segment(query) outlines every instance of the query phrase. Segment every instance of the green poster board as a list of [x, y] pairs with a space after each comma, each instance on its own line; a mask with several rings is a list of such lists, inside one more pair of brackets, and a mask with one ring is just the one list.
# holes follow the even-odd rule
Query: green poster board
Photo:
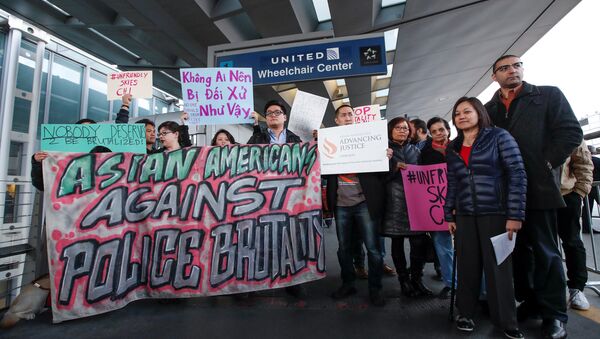
[[47, 151], [70, 152], [88, 152], [97, 146], [104, 146], [114, 152], [146, 153], [145, 127], [144, 124], [43, 124], [41, 127], [41, 151]]

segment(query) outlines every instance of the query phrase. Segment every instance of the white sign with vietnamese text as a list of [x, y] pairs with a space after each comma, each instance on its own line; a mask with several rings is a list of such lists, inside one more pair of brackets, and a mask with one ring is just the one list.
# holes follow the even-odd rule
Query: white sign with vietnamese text
[[318, 133], [318, 145], [320, 157], [322, 175], [352, 173], [381, 172], [389, 171], [389, 159], [387, 158], [386, 151], [388, 147], [387, 124], [386, 119], [367, 123], [342, 126], [320, 129]]
[[356, 107], [354, 109], [354, 119], [356, 124], [368, 122], [381, 120], [380, 107], [377, 103], [376, 105], [371, 105]]
[[153, 82], [152, 77], [152, 71], [127, 71], [129, 72], [110, 73], [107, 77], [107, 100], [114, 100], [121, 99], [122, 96], [126, 94], [131, 94], [133, 98], [152, 98], [152, 86]]
[[190, 114], [190, 125], [244, 124], [253, 122], [251, 114], [253, 110], [253, 86], [252, 69], [248, 68], [180, 68], [182, 95], [184, 106], [184, 110]]
[[299, 136], [304, 141], [309, 141], [313, 139], [312, 134], [313, 130], [319, 129], [326, 110], [329, 99], [298, 90], [295, 96], [292, 108], [291, 110], [289, 123], [287, 129]]

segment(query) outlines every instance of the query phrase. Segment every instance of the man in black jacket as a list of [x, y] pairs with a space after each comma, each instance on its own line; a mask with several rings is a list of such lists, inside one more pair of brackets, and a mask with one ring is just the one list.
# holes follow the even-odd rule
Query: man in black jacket
[[[295, 143], [303, 142], [297, 135], [285, 128], [285, 123], [287, 120], [287, 110], [283, 103], [276, 100], [270, 100], [265, 106], [264, 110], [267, 122], [267, 130], [262, 130], [258, 124], [258, 114], [253, 111], [254, 125], [254, 129], [253, 134], [247, 143], [250, 144], [272, 144]], [[286, 293], [301, 300], [306, 298], [306, 292], [302, 285], [293, 285], [285, 288]], [[247, 293], [242, 295], [242, 297], [248, 295]]]
[[509, 131], [516, 140], [520, 148], [528, 177], [527, 206], [525, 221], [517, 239], [513, 257], [516, 300], [525, 302], [519, 306], [518, 315], [521, 319], [538, 314], [543, 318], [542, 333], [545, 338], [563, 338], [567, 336], [565, 325], [567, 321], [565, 292], [566, 286], [561, 256], [557, 244], [557, 232], [556, 209], [565, 206], [560, 190], [559, 169], [574, 149], [581, 143], [583, 135], [580, 125], [563, 93], [556, 87], [532, 85], [523, 81], [523, 64], [518, 56], [506, 55], [496, 60], [493, 65], [492, 79], [500, 84], [500, 88], [489, 102], [485, 105], [494, 124]]
[[285, 127], [285, 123], [287, 120], [287, 109], [282, 103], [276, 100], [272, 100], [266, 103], [264, 110], [267, 124], [267, 130], [262, 130], [258, 123], [258, 114], [254, 111], [252, 115], [254, 121], [253, 134], [247, 143], [250, 144], [270, 144], [275, 143], [279, 144], [286, 143], [293, 143], [302, 142], [299, 136], [290, 131]]

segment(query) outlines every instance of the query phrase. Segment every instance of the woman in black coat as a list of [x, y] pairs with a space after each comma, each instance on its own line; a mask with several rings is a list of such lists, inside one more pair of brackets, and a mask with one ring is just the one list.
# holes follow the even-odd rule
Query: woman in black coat
[[[419, 156], [419, 151], [415, 146], [410, 144], [411, 127], [407, 120], [401, 116], [389, 121], [388, 126], [389, 146], [393, 152], [390, 162], [390, 171], [386, 179], [386, 208], [381, 233], [384, 236], [392, 238], [392, 258], [397, 271], [402, 293], [407, 296], [433, 295], [432, 291], [423, 284], [422, 280], [423, 270], [426, 260], [428, 237], [424, 232], [417, 232], [411, 231], [409, 221], [401, 170], [405, 169], [407, 164], [417, 164]], [[404, 238], [409, 237], [410, 247], [410, 272], [409, 272], [404, 252]]]
[[[421, 151], [419, 161], [420, 165], [446, 164], [446, 151], [450, 136], [450, 127], [448, 121], [439, 117], [433, 117], [427, 123], [427, 127], [432, 139], [427, 141]], [[452, 237], [447, 230], [445, 231], [435, 231], [429, 232], [432, 239], [438, 261], [444, 288], [439, 292], [438, 296], [444, 300], [450, 297], [452, 282], [453, 250]]]
[[483, 105], [478, 99], [463, 97], [456, 102], [452, 114], [453, 123], [458, 130], [458, 137], [449, 144], [446, 152], [448, 169], [447, 174], [448, 183], [446, 201], [444, 208], [445, 216], [450, 232], [455, 234], [455, 246], [457, 251], [458, 275], [457, 306], [461, 315], [456, 320], [457, 329], [464, 331], [473, 331], [474, 327], [473, 317], [477, 306], [483, 270], [485, 273], [490, 315], [494, 323], [504, 330], [505, 336], [511, 338], [523, 338], [523, 334], [518, 330], [513, 284], [511, 256], [499, 263], [496, 258], [490, 238], [507, 232], [507, 236], [511, 241], [520, 227], [525, 215], [526, 193], [527, 180], [520, 150], [514, 138], [505, 130], [491, 126], [490, 119]]

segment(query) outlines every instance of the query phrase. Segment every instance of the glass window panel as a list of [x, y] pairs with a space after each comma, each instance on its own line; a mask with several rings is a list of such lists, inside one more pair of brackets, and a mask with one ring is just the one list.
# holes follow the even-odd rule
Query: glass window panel
[[43, 63], [42, 76], [41, 90], [39, 107], [38, 118], [37, 138], [39, 139], [40, 137], [41, 124], [45, 123], [44, 119], [44, 115], [46, 102], [46, 94], [48, 75], [48, 71], [49, 57], [50, 53], [47, 51], [45, 51]]
[[51, 95], [49, 109], [49, 116], [48, 123], [75, 123], [80, 117], [80, 111], [82, 87], [83, 66], [59, 55], [55, 55], [52, 67], [52, 74]]
[[382, 0], [381, 7], [383, 8], [396, 5], [401, 4], [406, 2], [406, 0]]
[[313, 4], [317, 16], [317, 20], [320, 22], [324, 22], [330, 20], [331, 20], [331, 16], [327, 0], [312, 0]]
[[154, 109], [153, 113], [156, 114], [163, 114], [168, 112], [169, 110], [169, 104], [165, 101], [159, 98], [154, 98]]
[[23, 157], [25, 156], [23, 152], [23, 143], [13, 142], [11, 141], [10, 145], [9, 156], [9, 162], [8, 166], [7, 175], [12, 176], [21, 176], [25, 174], [22, 173]]
[[136, 99], [137, 103], [138, 111], [138, 116], [148, 116], [152, 114], [150, 110], [150, 101], [151, 100], [139, 98], [141, 99]]
[[0, 78], [1, 78], [3, 71], [3, 65], [5, 50], [5, 44], [6, 36], [4, 33], [0, 33]]
[[23, 40], [19, 50], [17, 74], [16, 84], [15, 99], [13, 110], [14, 114], [13, 115], [12, 130], [18, 132], [27, 133], [29, 128], [29, 121], [32, 96], [33, 80], [35, 66], [36, 50], [36, 45], [30, 42]]
[[107, 88], [106, 75], [93, 70], [90, 73], [88, 97], [87, 117], [98, 122], [108, 120], [109, 102], [107, 99]]

